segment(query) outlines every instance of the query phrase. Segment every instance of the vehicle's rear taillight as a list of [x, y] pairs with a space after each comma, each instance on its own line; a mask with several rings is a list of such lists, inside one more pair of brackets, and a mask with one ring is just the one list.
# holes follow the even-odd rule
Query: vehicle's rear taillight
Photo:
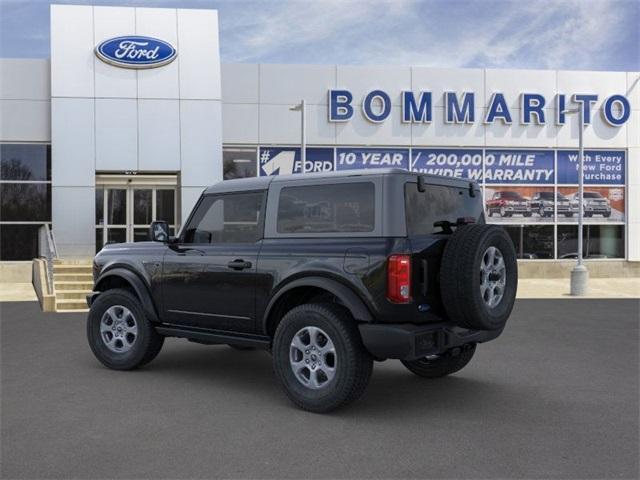
[[408, 255], [393, 255], [388, 258], [387, 267], [387, 298], [391, 301], [397, 303], [407, 303], [411, 301], [411, 257]]

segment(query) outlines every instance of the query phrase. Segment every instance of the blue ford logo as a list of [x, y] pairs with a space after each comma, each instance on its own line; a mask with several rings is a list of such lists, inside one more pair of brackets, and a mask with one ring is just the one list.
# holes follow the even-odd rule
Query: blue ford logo
[[105, 62], [120, 67], [138, 69], [159, 67], [167, 64], [174, 60], [177, 55], [176, 49], [170, 44], [164, 41], [154, 38], [142, 36], [123, 36], [106, 40], [99, 44], [95, 49], [96, 56]]

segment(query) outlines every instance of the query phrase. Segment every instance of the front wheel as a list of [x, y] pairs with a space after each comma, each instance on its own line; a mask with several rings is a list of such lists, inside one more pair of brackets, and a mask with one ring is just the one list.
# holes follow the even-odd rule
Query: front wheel
[[476, 344], [467, 344], [460, 348], [455, 348], [441, 355], [428, 356], [412, 361], [402, 361], [402, 364], [413, 373], [424, 378], [437, 378], [452, 374], [464, 368], [470, 361], [475, 353]]
[[359, 398], [365, 390], [371, 376], [373, 360], [363, 346], [355, 320], [351, 316], [343, 307], [332, 303], [301, 305], [289, 311], [282, 319], [275, 333], [272, 350], [274, 370], [288, 397], [300, 408], [314, 412], [326, 412], [347, 404]]
[[99, 361], [109, 368], [119, 370], [130, 370], [147, 364], [157, 356], [161, 349], [165, 338], [158, 334], [153, 326], [146, 316], [137, 297], [127, 290], [121, 289], [113, 289], [101, 293], [91, 306], [87, 321], [87, 337], [91, 350]]

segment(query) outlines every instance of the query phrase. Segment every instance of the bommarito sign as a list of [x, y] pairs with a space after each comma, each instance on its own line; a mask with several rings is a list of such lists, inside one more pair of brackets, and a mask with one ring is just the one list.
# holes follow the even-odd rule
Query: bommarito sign
[[[474, 92], [466, 92], [459, 94], [455, 92], [445, 92], [443, 96], [444, 106], [443, 112], [445, 124], [467, 124], [479, 121], [489, 124], [499, 121], [509, 125], [515, 121], [504, 94], [499, 92], [493, 93], [487, 106], [485, 118], [479, 118], [476, 112]], [[548, 119], [545, 109], [548, 100], [542, 95], [537, 93], [520, 93], [520, 123], [526, 125], [532, 124], [541, 125], [553, 121], [558, 125], [564, 125], [566, 121], [566, 113], [568, 101], [568, 94], [555, 94], [555, 119]], [[433, 92], [426, 91], [414, 92], [404, 90], [401, 94], [401, 119], [403, 123], [430, 123], [433, 119]], [[360, 106], [361, 113], [369, 121], [375, 123], [384, 122], [390, 116], [392, 103], [390, 95], [382, 90], [372, 90], [363, 97]], [[345, 89], [330, 89], [328, 93], [329, 113], [329, 122], [347, 122], [352, 119], [356, 109], [352, 92]], [[618, 127], [627, 122], [631, 113], [630, 102], [623, 94], [615, 94], [606, 97], [601, 110], [605, 121], [613, 127]], [[570, 96], [571, 102], [583, 108], [585, 125], [590, 124], [592, 107], [599, 97], [595, 94], [583, 94], [577, 93]]]

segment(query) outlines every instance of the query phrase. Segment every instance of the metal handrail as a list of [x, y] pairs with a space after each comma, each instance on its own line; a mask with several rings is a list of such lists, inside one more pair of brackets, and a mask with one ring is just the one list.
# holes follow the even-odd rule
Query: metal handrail
[[47, 284], [49, 292], [53, 293], [54, 289], [53, 272], [53, 268], [54, 260], [58, 258], [57, 248], [54, 235], [48, 224], [44, 223], [40, 228], [39, 233], [39, 255], [47, 260]]

